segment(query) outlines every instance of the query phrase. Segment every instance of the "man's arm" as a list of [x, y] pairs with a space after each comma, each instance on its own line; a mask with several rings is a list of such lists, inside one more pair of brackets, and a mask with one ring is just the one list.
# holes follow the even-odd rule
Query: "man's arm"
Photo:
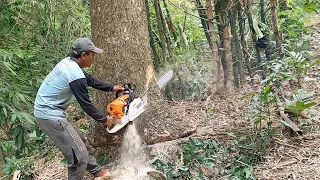
[[84, 78], [80, 79], [78, 79], [69, 83], [71, 89], [73, 93], [80, 105], [83, 110], [91, 117], [97, 121], [103, 123], [105, 123], [107, 119], [106, 115], [98, 110], [93, 104], [90, 99], [88, 94], [88, 90], [86, 86], [87, 84], [87, 80]]
[[99, 90], [106, 91], [113, 91], [114, 87], [112, 84], [105, 83], [95, 78], [89, 74], [85, 72], [84, 73], [84, 74], [86, 78], [86, 83], [87, 85]]

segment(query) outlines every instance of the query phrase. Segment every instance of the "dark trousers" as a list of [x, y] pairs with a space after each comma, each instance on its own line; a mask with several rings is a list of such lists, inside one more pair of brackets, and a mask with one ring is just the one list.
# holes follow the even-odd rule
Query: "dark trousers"
[[103, 168], [99, 165], [98, 165], [88, 142], [81, 133], [78, 127], [77, 127], [72, 124], [67, 120], [47, 120], [36, 118], [36, 121], [44, 133], [45, 133], [53, 140], [55, 144], [63, 154], [67, 162], [68, 172], [68, 180], [81, 180], [84, 175], [86, 170], [91, 173], [94, 177], [98, 177], [103, 170]]

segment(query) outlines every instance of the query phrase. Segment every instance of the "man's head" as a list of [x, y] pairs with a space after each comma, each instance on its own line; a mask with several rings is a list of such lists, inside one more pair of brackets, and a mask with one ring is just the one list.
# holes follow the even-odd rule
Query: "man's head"
[[81, 68], [84, 67], [89, 67], [92, 65], [94, 58], [94, 54], [97, 53], [102, 53], [103, 51], [102, 49], [95, 47], [95, 46], [91, 40], [87, 38], [79, 38], [73, 43], [72, 47], [72, 51], [70, 56], [77, 59], [77, 61]]

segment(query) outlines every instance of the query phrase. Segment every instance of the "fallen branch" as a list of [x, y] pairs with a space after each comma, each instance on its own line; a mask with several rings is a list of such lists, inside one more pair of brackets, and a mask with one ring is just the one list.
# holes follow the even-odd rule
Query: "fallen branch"
[[187, 137], [194, 133], [196, 130], [196, 126], [195, 128], [188, 130], [183, 133], [176, 136], [172, 136], [168, 133], [159, 135], [156, 137], [151, 139], [148, 143], [148, 145], [150, 145], [162, 142], [175, 140], [178, 139]]
[[300, 135], [302, 135], [302, 130], [300, 130], [298, 126], [290, 119], [288, 117], [284, 112], [283, 110], [280, 110], [280, 114], [281, 118], [287, 123], [282, 123], [289, 127], [295, 132]]

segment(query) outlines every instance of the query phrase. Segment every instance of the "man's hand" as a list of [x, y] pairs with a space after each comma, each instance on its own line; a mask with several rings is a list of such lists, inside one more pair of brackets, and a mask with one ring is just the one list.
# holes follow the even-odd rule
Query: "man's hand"
[[107, 116], [107, 119], [105, 123], [104, 124], [106, 127], [111, 128], [113, 126], [113, 122], [114, 118], [111, 116]]
[[124, 91], [126, 89], [121, 86], [117, 85], [116, 85], [113, 87], [113, 91]]

